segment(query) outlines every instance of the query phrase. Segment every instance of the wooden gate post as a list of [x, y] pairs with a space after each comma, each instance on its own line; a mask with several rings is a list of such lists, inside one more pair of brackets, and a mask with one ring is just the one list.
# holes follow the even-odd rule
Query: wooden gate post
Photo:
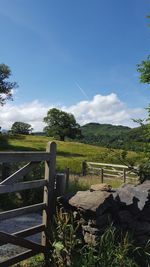
[[123, 169], [123, 182], [126, 183], [126, 169]]
[[70, 169], [68, 168], [66, 168], [66, 173], [65, 171], [66, 175], [66, 192], [68, 192], [69, 184], [69, 183]]
[[66, 190], [66, 177], [64, 173], [58, 173], [56, 176], [56, 193], [57, 197], [64, 195]]
[[[50, 242], [48, 241], [52, 241], [52, 232], [51, 225], [54, 212], [55, 208], [55, 183], [56, 169], [55, 171], [56, 165], [56, 143], [54, 142], [48, 142], [46, 150], [47, 153], [49, 153], [49, 161], [46, 161], [45, 164], [45, 179], [47, 182], [47, 186], [44, 187], [44, 201], [42, 201], [46, 204], [46, 208], [43, 212], [43, 224], [45, 224], [45, 230], [46, 231], [42, 232], [42, 239], [41, 241], [43, 246], [46, 246], [47, 250], [47, 254], [49, 252], [50, 244], [49, 246]], [[48, 255], [45, 254], [45, 260], [49, 261], [48, 260]]]
[[105, 169], [101, 168], [101, 183], [105, 182], [104, 181], [104, 170]]
[[85, 176], [87, 175], [87, 163], [85, 159], [82, 163], [82, 175]]

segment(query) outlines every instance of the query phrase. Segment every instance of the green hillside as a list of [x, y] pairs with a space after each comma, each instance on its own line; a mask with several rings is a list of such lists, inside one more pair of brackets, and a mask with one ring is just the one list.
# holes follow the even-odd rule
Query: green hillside
[[125, 126], [121, 126], [121, 125], [117, 126], [109, 124], [89, 123], [81, 127], [83, 138], [82, 136], [81, 142], [88, 144], [103, 146], [110, 148], [115, 148], [131, 150], [136, 151], [143, 151], [143, 145], [144, 141], [143, 134], [143, 129], [142, 127], [132, 128], [134, 129]]
[[82, 129], [82, 133], [87, 135], [88, 134], [96, 134], [94, 135], [103, 134], [107, 134], [105, 133], [112, 135], [110, 134], [116, 135], [121, 134], [127, 132], [129, 132], [131, 128], [124, 126], [121, 125], [117, 126], [109, 124], [90, 123], [87, 124], [81, 127]]
[[[57, 169], [60, 171], [64, 170], [68, 166], [72, 172], [77, 173], [81, 173], [81, 165], [83, 160], [93, 161], [97, 162], [116, 163], [120, 164], [121, 163], [118, 158], [119, 150], [115, 150], [113, 151], [107, 148], [98, 146], [94, 146], [86, 144], [75, 142], [62, 142], [56, 140], [57, 146]], [[40, 151], [45, 150], [47, 142], [51, 141], [52, 139], [48, 137], [42, 136], [26, 135], [18, 135], [14, 136], [0, 136], [0, 151], [11, 151], [9, 150], [17, 151], [25, 150]], [[128, 154], [128, 158], [134, 160], [135, 162], [139, 162], [141, 155], [140, 153], [130, 152]]]

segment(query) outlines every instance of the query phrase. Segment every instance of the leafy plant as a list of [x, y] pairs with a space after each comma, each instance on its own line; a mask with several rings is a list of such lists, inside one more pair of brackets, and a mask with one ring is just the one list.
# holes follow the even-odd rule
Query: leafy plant
[[86, 244], [80, 234], [80, 221], [74, 219], [73, 215], [67, 213], [63, 213], [63, 211], [57, 210], [57, 215], [55, 219], [56, 228], [54, 230], [54, 236], [53, 249], [52, 253], [53, 257], [52, 261], [54, 266], [64, 267], [68, 266], [73, 267], [134, 267], [149, 267], [150, 256], [149, 251], [150, 249], [149, 242], [144, 248], [140, 247], [136, 247], [134, 242], [131, 239], [128, 233], [122, 233], [118, 230], [112, 225], [109, 226], [101, 236], [97, 238], [96, 245], [91, 242], [88, 244]]
[[78, 250], [77, 247], [82, 243], [80, 239], [76, 236], [77, 231], [80, 225], [80, 222], [73, 219], [73, 215], [72, 217], [71, 214], [62, 212], [62, 210], [57, 210], [55, 219], [55, 223], [56, 227], [54, 230], [54, 241], [52, 245], [53, 247], [53, 262], [54, 262], [56, 266], [63, 267], [68, 266], [72, 266], [72, 262], [74, 261], [74, 257]]

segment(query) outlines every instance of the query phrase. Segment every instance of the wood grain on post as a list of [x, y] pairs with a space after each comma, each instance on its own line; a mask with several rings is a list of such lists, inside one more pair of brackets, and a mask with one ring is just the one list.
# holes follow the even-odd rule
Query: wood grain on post
[[[45, 179], [47, 182], [47, 186], [44, 187], [44, 201], [43, 201], [46, 205], [46, 210], [43, 211], [43, 224], [45, 224], [45, 229], [47, 229], [43, 232], [42, 233], [42, 239], [41, 241], [43, 246], [49, 247], [49, 238], [52, 239], [51, 228], [51, 224], [55, 208], [55, 175], [56, 169], [55, 171], [56, 165], [56, 143], [54, 142], [48, 142], [46, 150], [49, 154], [49, 160], [45, 162]], [[45, 258], [46, 260], [46, 256], [45, 254]]]

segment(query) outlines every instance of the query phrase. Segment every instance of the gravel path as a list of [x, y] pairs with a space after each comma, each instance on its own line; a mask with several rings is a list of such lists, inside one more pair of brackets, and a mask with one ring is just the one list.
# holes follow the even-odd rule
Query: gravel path
[[[42, 220], [42, 216], [38, 214], [28, 214], [30, 215], [22, 216], [6, 220], [1, 221], [0, 224], [0, 231], [11, 233], [26, 229], [37, 225], [41, 224]], [[1, 261], [5, 258], [9, 257], [26, 250], [27, 249], [9, 244], [1, 246], [0, 247], [0, 261]], [[28, 238], [30, 240], [32, 240], [36, 242], [40, 242], [40, 234], [41, 233], [37, 234]]]

